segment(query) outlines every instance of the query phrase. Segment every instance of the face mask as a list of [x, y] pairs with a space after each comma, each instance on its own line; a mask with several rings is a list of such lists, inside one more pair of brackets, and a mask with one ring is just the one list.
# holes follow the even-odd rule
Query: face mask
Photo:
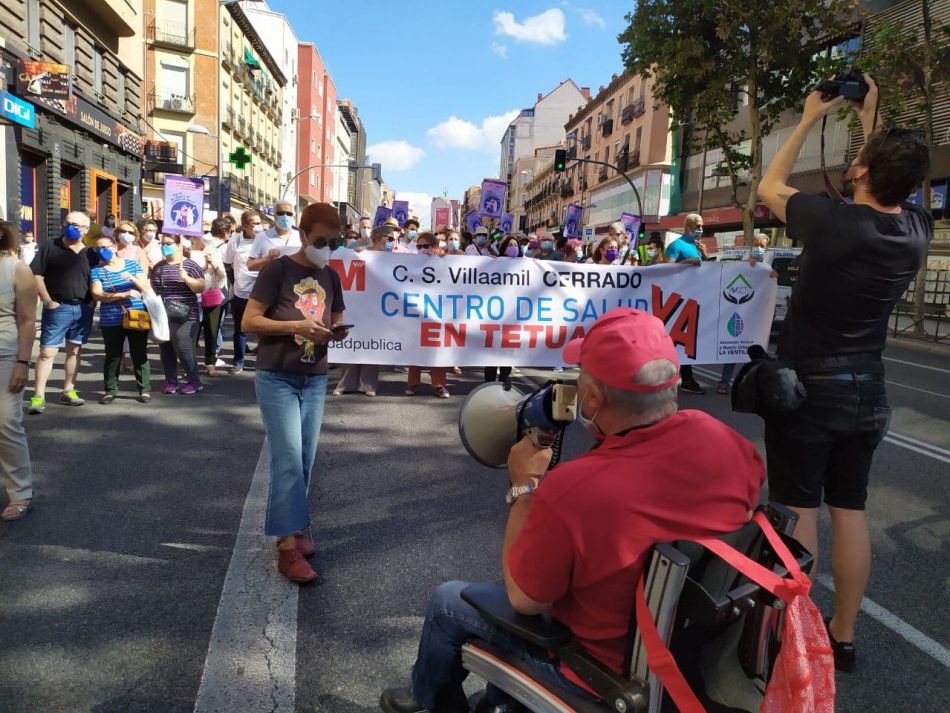
[[98, 253], [102, 261], [107, 262], [111, 262], [114, 256], [114, 251], [110, 248], [98, 248]]
[[181, 242], [182, 248], [190, 250], [192, 246], [191, 244], [191, 240], [187, 238], [183, 238]]
[[82, 236], [82, 231], [78, 228], [72, 225], [66, 225], [64, 231], [64, 235], [68, 241], [74, 241], [79, 240]]
[[651, 259], [656, 257], [657, 253], [656, 249], [650, 247], [647, 251], [647, 257]]
[[254, 226], [253, 226], [252, 230], [255, 235], [260, 234], [264, 231], [264, 229], [263, 225], [259, 224]]
[[694, 230], [692, 231], [688, 231], [683, 234], [683, 236], [687, 241], [692, 242], [698, 239], [702, 236], [702, 231], [698, 230]]
[[175, 255], [177, 251], [176, 245], [172, 244], [162, 244], [161, 249], [162, 255], [167, 258]]
[[110, 228], [114, 228], [116, 223], [114, 218], [108, 218], [105, 222], [105, 226]]
[[150, 242], [152, 240], [156, 237], [156, 233], [153, 231], [148, 231], [143, 233], [143, 238], [146, 242]]
[[475, 237], [475, 243], [480, 246], [482, 246], [486, 244], [487, 240], [487, 236], [481, 235], [479, 235]]
[[372, 230], [369, 228], [362, 228], [360, 231], [361, 237], [364, 239], [370, 239]]
[[614, 248], [609, 248], [605, 250], [605, 257], [608, 261], [612, 262], [616, 260], [619, 256], [619, 250]]
[[123, 231], [119, 231], [116, 236], [120, 242], [127, 245], [131, 243], [134, 238], [134, 234], [129, 232]]
[[541, 247], [541, 249], [545, 251], [549, 251], [553, 249], [553, 242], [551, 241], [545, 240], [540, 243]]
[[291, 216], [279, 215], [281, 216], [277, 216], [276, 221], [278, 228], [285, 231], [290, 230], [293, 226], [293, 217]]
[[329, 246], [321, 248], [317, 248], [311, 245], [307, 245], [304, 250], [306, 258], [315, 266], [322, 269], [326, 266], [329, 260], [331, 252]]
[[387, 241], [384, 246], [384, 250], [387, 251], [392, 251], [394, 243], [390, 241]]
[[419, 246], [418, 249], [418, 253], [420, 254], [427, 255], [431, 255], [432, 253], [432, 248], [429, 246]]
[[30, 235], [26, 235], [28, 236], [24, 236], [24, 242], [26, 243], [30, 243], [34, 242], [34, 236]]
[[536, 251], [529, 248], [525, 252], [525, 257], [529, 257], [529, 258], [534, 256]]
[[580, 406], [577, 412], [577, 418], [586, 429], [599, 440], [603, 439], [604, 435], [600, 428], [596, 425], [595, 420], [599, 412], [595, 412], [589, 419], [583, 415], [583, 406], [586, 399], [586, 393], [585, 396], [581, 399]]
[[409, 230], [408, 233], [408, 238], [411, 240], [415, 239], [417, 235], [417, 231], [415, 230]]
[[505, 250], [505, 255], [508, 257], [516, 257], [520, 256], [520, 250], [518, 246], [514, 245], [508, 245]]
[[460, 241], [456, 239], [453, 239], [448, 241], [448, 245], [452, 250], [456, 250], [456, 251], [460, 249]]
[[752, 248], [751, 253], [753, 258], [757, 261], [763, 261], [765, 254], [765, 248], [759, 247], [757, 246]]

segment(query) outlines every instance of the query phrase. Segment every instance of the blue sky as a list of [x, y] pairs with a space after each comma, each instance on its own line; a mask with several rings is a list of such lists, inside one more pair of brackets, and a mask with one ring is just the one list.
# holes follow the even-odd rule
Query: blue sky
[[287, 15], [300, 40], [315, 42], [335, 81], [339, 98], [349, 97], [356, 103], [377, 161], [383, 162], [383, 179], [425, 219], [430, 197], [448, 191], [449, 198], [461, 198], [465, 188], [499, 172], [499, 142], [510, 112], [533, 106], [538, 92], [546, 93], [568, 78], [595, 91], [623, 68], [617, 36], [625, 27], [623, 16], [634, 8], [633, 0], [581, 0], [577, 2], [503, 0], [498, 4], [452, 0], [408, 0], [402, 3], [362, 0], [319, 2], [296, 0], [269, 0], [270, 7]]

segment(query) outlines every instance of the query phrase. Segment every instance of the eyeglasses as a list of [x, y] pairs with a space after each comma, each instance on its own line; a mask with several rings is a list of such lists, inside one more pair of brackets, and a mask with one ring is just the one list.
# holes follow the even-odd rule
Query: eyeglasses
[[295, 214], [291, 211], [277, 211], [275, 216], [288, 216], [293, 217]]
[[318, 236], [314, 238], [312, 245], [317, 248], [329, 247], [333, 250], [338, 249], [340, 242], [340, 238], [338, 237], [327, 238]]

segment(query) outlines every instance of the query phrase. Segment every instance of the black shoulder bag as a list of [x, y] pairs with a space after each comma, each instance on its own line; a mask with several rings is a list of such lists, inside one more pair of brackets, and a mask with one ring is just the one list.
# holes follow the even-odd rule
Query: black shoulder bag
[[165, 297], [164, 277], [164, 269], [165, 265], [159, 265], [160, 275], [160, 282], [162, 293], [162, 298], [165, 308], [168, 320], [179, 324], [183, 323], [189, 319], [192, 310], [191, 306], [179, 300], [173, 299], [169, 299]]
[[769, 353], [760, 345], [753, 345], [747, 350], [751, 360], [742, 367], [733, 384], [731, 395], [732, 409], [737, 412], [755, 413], [764, 418], [778, 417], [790, 414], [801, 406], [807, 397], [807, 392], [792, 364]]

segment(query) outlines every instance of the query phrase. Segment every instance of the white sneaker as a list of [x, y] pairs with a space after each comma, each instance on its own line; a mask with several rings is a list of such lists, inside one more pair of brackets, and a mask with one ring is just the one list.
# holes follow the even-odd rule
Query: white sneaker
[[215, 362], [214, 366], [219, 368], [227, 366], [227, 363], [223, 360], [219, 358]]

